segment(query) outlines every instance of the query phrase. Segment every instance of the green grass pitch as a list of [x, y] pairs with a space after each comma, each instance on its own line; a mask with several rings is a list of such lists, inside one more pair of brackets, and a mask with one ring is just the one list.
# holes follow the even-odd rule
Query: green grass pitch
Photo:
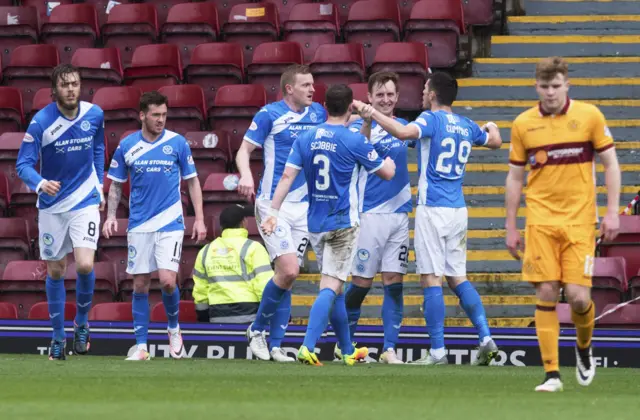
[[619, 420], [640, 418], [640, 369], [599, 369], [592, 387], [582, 388], [576, 384], [573, 367], [562, 370], [566, 391], [558, 394], [538, 394], [532, 390], [543, 378], [542, 368], [447, 366], [391, 366], [374, 364], [349, 367], [336, 363], [328, 363], [323, 367], [313, 367], [296, 364], [285, 365], [258, 361], [188, 359], [182, 360], [154, 359], [148, 362], [125, 362], [123, 358], [90, 356], [69, 358], [64, 362], [50, 362], [43, 356], [22, 356], [0, 355], [0, 420], [48, 419], [105, 419], [122, 420], [161, 419], [184, 420], [196, 419], [223, 420], [241, 419], [362, 420], [380, 419], [391, 420], [416, 419], [449, 420], [453, 419], [524, 420], [578, 419]]

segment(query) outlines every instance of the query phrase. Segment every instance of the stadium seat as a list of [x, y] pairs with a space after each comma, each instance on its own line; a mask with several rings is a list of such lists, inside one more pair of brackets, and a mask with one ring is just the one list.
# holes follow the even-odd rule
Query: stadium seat
[[159, 89], [159, 92], [168, 97], [168, 114], [166, 124], [167, 129], [183, 134], [189, 131], [198, 131], [205, 128], [206, 122], [206, 106], [203, 92], [201, 87], [197, 85], [189, 84], [188, 85], [166, 86]]
[[[636, 328], [640, 327], [640, 305], [632, 305], [634, 304], [624, 306], [598, 320], [596, 324], [598, 328], [612, 328], [621, 329]], [[617, 305], [611, 304], [605, 307], [601, 312], [605, 312], [612, 309]]]
[[204, 213], [208, 215], [218, 215], [225, 208], [229, 205], [234, 203], [245, 204], [247, 203], [246, 199], [237, 192], [237, 186], [239, 179], [239, 174], [221, 174], [213, 173], [207, 179], [203, 187], [203, 193]]
[[38, 210], [36, 206], [38, 196], [34, 191], [30, 190], [28, 186], [19, 178], [16, 176], [15, 178], [9, 179], [10, 197], [10, 203], [8, 211], [11, 217], [18, 217], [26, 219], [28, 224], [37, 226], [38, 214]]
[[67, 5], [72, 4], [73, 0], [62, 0], [54, 2], [50, 2], [41, 0], [21, 0], [21, 6], [33, 7], [37, 9], [38, 15], [38, 20], [41, 26], [48, 22], [49, 17], [55, 8], [61, 5]]
[[[327, 87], [322, 83], [315, 82], [313, 85], [314, 89], [312, 100], [317, 103], [324, 104], [325, 100], [326, 93]], [[278, 95], [276, 99], [278, 101], [283, 99], [283, 94], [282, 90], [278, 90]]]
[[195, 84], [200, 85], [203, 89], [208, 109], [214, 105], [215, 97], [219, 88], [223, 86], [243, 83], [245, 78], [244, 71], [244, 55], [242, 51], [242, 47], [238, 44], [230, 43], [209, 43], [196, 46], [192, 54], [189, 64], [186, 69], [186, 83]]
[[0, 302], [0, 319], [18, 319], [18, 312], [17, 308], [13, 303], [9, 302]]
[[628, 291], [629, 289], [631, 299], [635, 299], [640, 297], [640, 269], [637, 274], [630, 279], [629, 280]]
[[427, 46], [430, 65], [437, 68], [449, 68], [456, 65], [458, 57], [459, 36], [465, 32], [462, 8], [461, 4], [447, 0], [423, 0], [415, 4], [411, 11], [410, 18], [405, 25], [405, 41], [413, 41], [421, 43]]
[[124, 69], [124, 85], [140, 87], [143, 92], [157, 90], [161, 87], [166, 86], [176, 85], [181, 82], [183, 74], [182, 64], [180, 58], [180, 54], [177, 46], [172, 44], [139, 45], [135, 50], [132, 57], [131, 66]]
[[38, 15], [35, 7], [24, 7], [4, 6], [0, 8], [0, 16], [7, 18], [0, 20], [0, 43], [2, 47], [0, 51], [0, 60], [5, 66], [9, 64], [12, 52], [17, 47], [23, 45], [38, 44]]
[[294, 42], [267, 42], [257, 46], [254, 52], [252, 63], [248, 65], [247, 70], [248, 83], [259, 84], [265, 87], [268, 103], [275, 101], [281, 89], [280, 84], [281, 75], [290, 64], [303, 64], [303, 54], [302, 49], [298, 43]]
[[93, 48], [100, 36], [96, 11], [93, 5], [89, 4], [64, 4], [54, 8], [49, 17], [48, 22], [42, 25], [40, 33], [41, 42], [57, 46], [61, 61], [64, 63], [69, 63], [75, 51], [79, 48]]
[[[193, 301], [181, 300], [179, 303], [179, 323], [197, 323], [197, 315], [195, 309], [195, 305]], [[167, 322], [166, 311], [163, 303], [159, 302], [152, 307], [150, 318], [151, 322]]]
[[[29, 312], [28, 317], [29, 320], [48, 320], [50, 319], [48, 307], [48, 302], [39, 302], [32, 306]], [[76, 304], [72, 301], [65, 302], [64, 315], [64, 321], [70, 321], [74, 320], [76, 315], [77, 309]], [[93, 302], [95, 303], [95, 299]]]
[[368, 83], [353, 83], [348, 85], [352, 90], [354, 99], [367, 103], [369, 103], [368, 96]]
[[466, 24], [474, 26], [487, 26], [492, 24], [494, 19], [493, 12], [494, 0], [463, 0], [462, 3], [464, 18]]
[[628, 284], [626, 273], [626, 266], [625, 259], [621, 257], [598, 257], [593, 261], [592, 294], [592, 298], [596, 307], [596, 314], [599, 314], [607, 304], [620, 302], [627, 290]]
[[197, 45], [201, 44], [214, 42], [218, 40], [220, 32], [218, 17], [215, 5], [209, 2], [204, 2], [200, 3], [184, 3], [174, 5], [169, 11], [166, 23], [162, 26], [161, 33], [161, 42], [175, 44], [179, 46], [182, 63], [185, 67], [189, 64], [192, 52]]
[[128, 130], [136, 130], [140, 128], [139, 115], [139, 101], [142, 93], [138, 87], [122, 87], [107, 87], [98, 89], [93, 98], [93, 103], [101, 107], [104, 112], [105, 127], [104, 131], [111, 157], [118, 146], [122, 133]]
[[349, 11], [352, 5], [358, 1], [362, 0], [327, 0], [327, 2], [334, 4], [340, 20], [340, 26], [344, 26], [348, 18]]
[[410, 43], [386, 43], [379, 46], [369, 73], [374, 73], [380, 71], [390, 71], [399, 74], [399, 84], [398, 89], [401, 93], [396, 107], [400, 110], [417, 111], [422, 111], [422, 94], [429, 72], [429, 68], [427, 50], [423, 43], [412, 42]]
[[80, 99], [86, 101], [91, 101], [95, 93], [98, 89], [103, 87], [118, 86], [122, 85], [123, 73], [119, 50], [114, 47], [108, 47], [106, 48], [80, 48], [76, 50], [71, 59], [71, 64], [79, 68], [82, 81]]
[[219, 22], [221, 26], [229, 21], [229, 16], [233, 7], [237, 5], [242, 4], [248, 3], [252, 0], [212, 0], [216, 7], [218, 14]]
[[9, 182], [6, 176], [3, 172], [0, 172], [0, 211], [4, 213], [8, 213], [7, 210], [9, 206], [10, 200], [10, 189]]
[[[0, 135], [0, 170], [6, 177], [6, 181], [11, 185], [18, 182], [22, 182], [17, 175], [16, 164], [18, 153], [24, 137], [25, 133], [21, 132], [5, 132]], [[0, 98], [2, 98], [1, 94], [2, 90], [0, 90]]]
[[350, 9], [347, 21], [343, 28], [343, 34], [346, 42], [351, 43], [361, 43], [364, 47], [364, 54], [366, 69], [372, 64], [377, 48], [383, 43], [400, 41], [401, 24], [399, 10], [397, 3], [384, 0], [363, 0], [353, 4]]
[[277, 41], [279, 37], [279, 21], [276, 6], [272, 3], [262, 2], [264, 3], [246, 3], [233, 6], [227, 23], [223, 24], [222, 30], [225, 41], [239, 43], [243, 48], [245, 66], [251, 63], [253, 52], [258, 45], [265, 42]]
[[275, 4], [278, 12], [279, 22], [283, 23], [290, 19], [289, 17], [293, 8], [301, 4], [309, 4], [314, 0], [267, 0], [270, 2]]
[[115, 5], [122, 4], [128, 4], [136, 2], [133, 0], [83, 0], [83, 3], [90, 4], [94, 5], [97, 13], [99, 27], [101, 27], [107, 23], [107, 19], [110, 12]]
[[48, 105], [53, 101], [52, 94], [52, 88], [43, 88], [38, 90], [34, 96], [32, 107], [30, 114], [26, 116], [26, 120], [30, 121], [36, 113]]
[[231, 85], [221, 87], [217, 93], [213, 107], [209, 109], [209, 123], [212, 129], [227, 131], [230, 142], [230, 146], [232, 150], [237, 150], [254, 116], [262, 107], [266, 105], [266, 92], [263, 86], [259, 85]]
[[0, 133], [15, 131], [19, 131], [24, 124], [25, 123], [23, 109], [23, 103], [21, 91], [17, 88], [0, 86]]
[[0, 280], [0, 301], [5, 302], [12, 302], [17, 305], [18, 313], [18, 317], [22, 319], [27, 318], [30, 309], [36, 302], [46, 301], [45, 281], [46, 275], [46, 265], [44, 261], [11, 261], [7, 265], [2, 275], [2, 280]]
[[334, 44], [340, 33], [339, 19], [336, 11], [336, 7], [332, 4], [305, 3], [297, 4], [293, 7], [289, 16], [289, 20], [283, 22], [283, 41], [298, 42], [303, 49], [304, 61], [308, 63], [312, 61], [316, 51], [319, 46], [325, 44]]
[[231, 158], [231, 153], [229, 145], [229, 141], [227, 133], [223, 131], [188, 131], [185, 135], [190, 147], [196, 166], [201, 185], [203, 185], [208, 175], [212, 173], [224, 173], [230, 168]]
[[311, 70], [314, 76], [314, 81], [323, 83], [328, 87], [333, 85], [342, 83], [347, 84], [364, 82], [366, 74], [364, 60], [364, 51], [361, 44], [350, 44], [321, 45], [316, 51], [313, 61], [310, 65]]
[[4, 70], [4, 81], [5, 85], [17, 88], [22, 92], [23, 111], [26, 115], [31, 111], [32, 101], [35, 94], [40, 88], [51, 87], [51, 75], [53, 70], [60, 62], [58, 50], [54, 45], [39, 44], [37, 45], [25, 45], [17, 47], [12, 54], [10, 63]]
[[108, 16], [107, 22], [102, 28], [103, 38], [105, 47], [114, 47], [118, 48], [125, 69], [130, 66], [134, 50], [141, 45], [153, 44], [156, 40], [158, 36], [158, 21], [156, 8], [151, 4], [142, 3], [144, 4], [120, 4], [112, 8]]
[[[400, 14], [401, 21], [403, 25], [410, 17], [411, 10], [412, 8], [419, 0], [399, 0], [398, 3]], [[470, 0], [461, 0], [464, 2]], [[491, 2], [494, 0], [488, 0]]]
[[[98, 244], [97, 261], [108, 262], [115, 264], [116, 272], [116, 282], [127, 277], [126, 269], [128, 261], [128, 252], [127, 233], [128, 219], [116, 219], [118, 224], [118, 230], [108, 239], [101, 234]], [[100, 230], [102, 233], [102, 226], [104, 222], [101, 222]]]
[[18, 218], [0, 218], [0, 273], [10, 261], [27, 260], [31, 258], [31, 241], [26, 222]]
[[600, 257], [623, 257], [626, 261], [626, 276], [628, 280], [640, 270], [640, 258], [637, 257], [640, 253], [640, 220], [640, 215], [620, 215], [620, 229], [618, 235], [613, 242], [604, 242], [600, 244]]
[[179, 4], [184, 4], [187, 0], [146, 0], [143, 2], [149, 4], [154, 5], [157, 11], [158, 23], [160, 29], [167, 20], [168, 15], [171, 8]]
[[[108, 262], [95, 262], [94, 267], [95, 281], [94, 288], [93, 305], [100, 303], [111, 302], [115, 300], [117, 293], [116, 273], [114, 263]], [[64, 279], [65, 283], [65, 287], [67, 292], [66, 299], [73, 302], [76, 300], [76, 287], [77, 273], [75, 263], [68, 263]]]
[[126, 322], [133, 322], [132, 307], [131, 302], [112, 302], [110, 303], [103, 303], [93, 306], [89, 314], [89, 321], [103, 321]]

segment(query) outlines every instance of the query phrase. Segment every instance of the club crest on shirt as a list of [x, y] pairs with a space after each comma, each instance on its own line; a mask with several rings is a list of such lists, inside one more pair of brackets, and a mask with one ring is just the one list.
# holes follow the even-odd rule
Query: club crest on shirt
[[310, 115], [310, 119], [313, 123], [317, 122], [317, 116], [315, 112], [311, 112]]
[[374, 160], [378, 159], [378, 154], [375, 150], [371, 150], [367, 155], [368, 160], [372, 161], [376, 161]]
[[111, 168], [117, 169], [119, 166], [118, 161], [117, 163], [116, 159], [112, 159], [110, 165]]
[[24, 137], [23, 138], [23, 142], [28, 143], [33, 143], [35, 141], [33, 137], [29, 133], [25, 133]]
[[84, 122], [83, 120], [80, 126], [83, 131], [89, 131], [91, 129], [91, 125], [88, 120], [87, 122], [86, 119]]
[[173, 152], [173, 148], [171, 146], [167, 145], [165, 146], [163, 146], [162, 150], [164, 154], [169, 155], [171, 155]]

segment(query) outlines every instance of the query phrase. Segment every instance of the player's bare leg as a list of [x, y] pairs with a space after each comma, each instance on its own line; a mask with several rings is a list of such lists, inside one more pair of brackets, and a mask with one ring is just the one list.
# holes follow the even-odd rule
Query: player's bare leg
[[168, 319], [168, 332], [170, 347], [170, 354], [172, 358], [179, 359], [184, 356], [185, 351], [180, 329], [178, 322], [179, 310], [179, 298], [177, 286], [177, 273], [173, 271], [164, 269], [158, 270], [163, 296], [163, 301]]
[[421, 274], [420, 279], [424, 294], [424, 316], [431, 343], [431, 348], [426, 356], [411, 363], [413, 364], [422, 365], [443, 365], [448, 363], [444, 341], [444, 330], [445, 308], [442, 287], [442, 278], [433, 274]]
[[53, 329], [53, 333], [49, 355], [49, 360], [66, 360], [66, 337], [64, 329], [64, 317], [66, 296], [64, 282], [64, 275], [66, 271], [66, 256], [62, 259], [57, 261], [47, 261], [46, 291], [49, 310], [49, 315]]
[[148, 297], [150, 285], [150, 274], [137, 274], [133, 276], [133, 294], [132, 311], [134, 332], [136, 339], [137, 349], [125, 360], [134, 361], [143, 361], [150, 360], [147, 343], [149, 318], [150, 314], [149, 309]]
[[379, 356], [380, 363], [393, 364], [400, 364], [404, 363], [397, 357], [396, 347], [403, 316], [403, 275], [400, 273], [384, 272], [381, 275], [384, 288], [384, 297], [382, 311], [384, 334], [384, 338], [383, 353]]
[[536, 330], [543, 364], [546, 375], [543, 383], [537, 386], [535, 390], [541, 392], [558, 392], [563, 390], [563, 384], [560, 377], [559, 368], [559, 333], [560, 327], [556, 307], [559, 295], [560, 285], [559, 281], [551, 281], [547, 282], [536, 283], [536, 296], [537, 300], [536, 304], [535, 317]]
[[591, 342], [595, 321], [595, 306], [591, 298], [591, 289], [585, 286], [573, 284], [565, 284], [565, 294], [572, 310], [572, 320], [576, 328], [576, 378], [578, 383], [583, 386], [589, 386], [595, 377], [596, 366], [593, 358]]
[[75, 354], [82, 355], [87, 353], [90, 348], [90, 330], [88, 320], [88, 315], [91, 308], [95, 282], [95, 275], [93, 270], [95, 251], [89, 248], [74, 248], [74, 254], [76, 265], [77, 274], [76, 289], [76, 304], [77, 308], [76, 317], [74, 321], [74, 333], [73, 350]]

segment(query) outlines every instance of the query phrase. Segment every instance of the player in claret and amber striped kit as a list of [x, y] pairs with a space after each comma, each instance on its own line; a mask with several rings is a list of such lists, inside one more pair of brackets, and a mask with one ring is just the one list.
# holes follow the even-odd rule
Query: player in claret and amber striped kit
[[[572, 319], [576, 328], [576, 376], [579, 384], [585, 386], [591, 383], [595, 375], [595, 366], [591, 345], [594, 323], [595, 308], [590, 294], [595, 247], [594, 229], [598, 220], [596, 199], [594, 157], [598, 154], [604, 166], [608, 199], [607, 212], [601, 224], [601, 231], [607, 241], [616, 237], [619, 226], [619, 202], [621, 175], [612, 137], [603, 115], [596, 106], [568, 98], [568, 65], [562, 58], [553, 57], [540, 60], [536, 69], [536, 87], [541, 103], [517, 116], [512, 126], [510, 168], [506, 183], [507, 231], [507, 247], [515, 258], [520, 259], [519, 252], [523, 250], [523, 279], [535, 285], [537, 298], [535, 320], [539, 345], [546, 376], [544, 382], [536, 387], [536, 391], [562, 392], [563, 386], [559, 373], [559, 322], [556, 308], [561, 286], [572, 308]], [[516, 223], [527, 163], [530, 167], [526, 196], [527, 218], [525, 234], [526, 242], [521, 239]]]

